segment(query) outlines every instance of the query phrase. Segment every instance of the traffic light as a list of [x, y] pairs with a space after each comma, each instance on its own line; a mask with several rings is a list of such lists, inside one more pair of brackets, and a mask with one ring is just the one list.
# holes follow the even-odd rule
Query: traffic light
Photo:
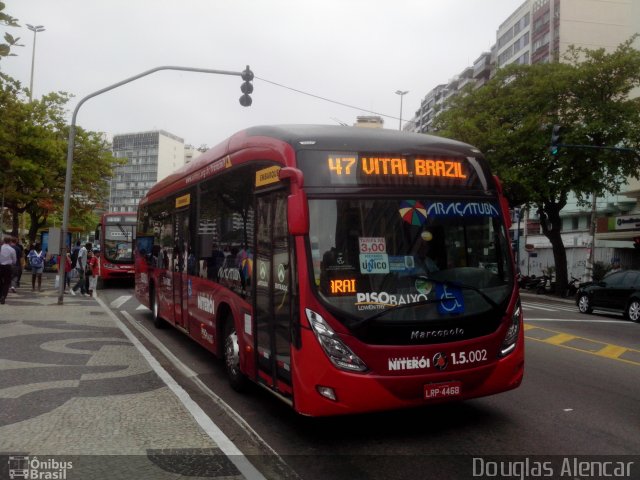
[[242, 73], [241, 77], [244, 81], [241, 86], [241, 90], [243, 94], [239, 100], [241, 105], [247, 107], [252, 104], [252, 99], [250, 95], [253, 91], [253, 86], [251, 82], [255, 76], [247, 64], [246, 68]]
[[551, 138], [550, 153], [553, 155], [557, 155], [559, 151], [559, 147], [561, 146], [561, 125], [553, 125], [552, 133]]
[[634, 248], [639, 249], [640, 249], [640, 236], [636, 237], [634, 237], [633, 240], [634, 244]]

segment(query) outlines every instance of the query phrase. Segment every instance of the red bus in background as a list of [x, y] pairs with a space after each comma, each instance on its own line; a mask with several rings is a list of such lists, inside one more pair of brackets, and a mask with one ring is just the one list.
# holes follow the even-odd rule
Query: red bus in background
[[155, 326], [169, 323], [224, 360], [231, 386], [241, 391], [249, 380], [260, 385], [305, 415], [320, 416], [403, 408], [490, 395], [520, 386], [524, 369], [523, 320], [508, 233], [508, 210], [498, 179], [492, 176], [480, 152], [467, 144], [431, 136], [386, 130], [323, 126], [255, 127], [238, 133], [152, 187], [138, 206], [135, 288], [137, 298], [151, 309]]
[[134, 242], [136, 235], [137, 212], [119, 212], [115, 213], [103, 213], [95, 231], [94, 251], [99, 250], [99, 282], [122, 279], [134, 280]]

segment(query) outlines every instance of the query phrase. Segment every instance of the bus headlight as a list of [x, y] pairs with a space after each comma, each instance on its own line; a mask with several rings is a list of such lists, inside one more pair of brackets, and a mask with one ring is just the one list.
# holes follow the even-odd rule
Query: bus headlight
[[334, 365], [340, 369], [352, 372], [364, 372], [369, 369], [364, 362], [350, 350], [351, 349], [339, 339], [331, 328], [326, 322], [321, 315], [309, 309], [304, 309], [313, 331], [326, 354]]
[[520, 300], [518, 300], [513, 313], [510, 325], [505, 336], [498, 355], [500, 357], [505, 357], [515, 349], [519, 334], [520, 328], [522, 321], [522, 310]]

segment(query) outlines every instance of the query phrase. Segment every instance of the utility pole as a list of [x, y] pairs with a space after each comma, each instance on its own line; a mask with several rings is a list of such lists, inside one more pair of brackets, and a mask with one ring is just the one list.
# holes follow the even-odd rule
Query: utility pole
[[[61, 232], [60, 253], [60, 258], [66, 258], [66, 238], [68, 230], [71, 193], [73, 158], [75, 140], [76, 122], [79, 109], [87, 100], [143, 77], [162, 70], [182, 71], [226, 75], [241, 76], [245, 83], [241, 85], [241, 90], [243, 94], [240, 98], [240, 104], [245, 107], [251, 105], [251, 99], [249, 95], [254, 89], [250, 83], [254, 76], [248, 65], [246, 69], [241, 72], [174, 66], [161, 66], [143, 72], [137, 75], [133, 76], [89, 94], [80, 100], [73, 111], [68, 137], [64, 200], [63, 209], [63, 220]], [[64, 295], [64, 283], [62, 280], [59, 284], [58, 304], [62, 306]], [[251, 87], [251, 92], [248, 92], [249, 86]]]
[[597, 205], [596, 198], [596, 194], [597, 193], [593, 192], [592, 197], [592, 202], [590, 226], [590, 230], [591, 244], [589, 254], [585, 271], [585, 276], [583, 280], [586, 282], [593, 281], [594, 258], [595, 244], [596, 222]]

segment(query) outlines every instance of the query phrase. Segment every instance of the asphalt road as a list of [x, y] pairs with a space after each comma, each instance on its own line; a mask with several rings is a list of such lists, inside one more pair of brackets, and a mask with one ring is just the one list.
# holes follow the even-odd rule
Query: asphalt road
[[[547, 460], [559, 479], [560, 469], [577, 456], [579, 460], [606, 460], [635, 461], [635, 466], [625, 478], [640, 478], [640, 326], [615, 315], [581, 315], [573, 303], [537, 296], [523, 295], [526, 332], [526, 369], [524, 383], [516, 390], [487, 398], [420, 409], [333, 418], [310, 419], [299, 416], [266, 392], [256, 387], [247, 394], [238, 394], [228, 387], [221, 362], [175, 329], [154, 330], [150, 312], [136, 302], [132, 289], [111, 288], [100, 291], [100, 297], [143, 341], [203, 408], [269, 478], [338, 479], [471, 478], [492, 472], [483, 470], [492, 460], [514, 468], [524, 468], [520, 461], [527, 461], [527, 467]], [[173, 365], [153, 343], [156, 337], [185, 368]], [[595, 478], [591, 475], [568, 474], [573, 478]]]

